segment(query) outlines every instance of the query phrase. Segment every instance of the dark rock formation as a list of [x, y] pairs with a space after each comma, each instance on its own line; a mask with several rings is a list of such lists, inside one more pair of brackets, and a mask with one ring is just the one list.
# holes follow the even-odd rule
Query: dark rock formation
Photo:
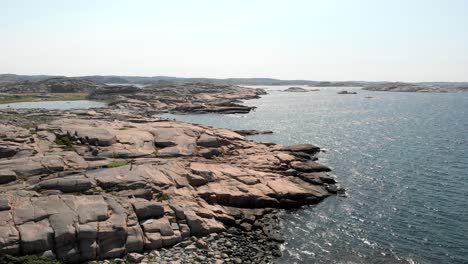
[[241, 135], [246, 136], [254, 135], [265, 134], [273, 134], [273, 131], [267, 130], [235, 130], [233, 131]]

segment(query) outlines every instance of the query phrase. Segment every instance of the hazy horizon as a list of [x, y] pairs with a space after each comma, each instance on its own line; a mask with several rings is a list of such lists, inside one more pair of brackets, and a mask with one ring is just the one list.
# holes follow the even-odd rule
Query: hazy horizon
[[168, 76], [194, 78], [271, 78], [287, 80], [298, 79], [320, 81], [352, 81], [467, 82], [468, 78], [468, 15], [468, 1], [458, 0], [373, 1], [369, 0], [349, 1], [237, 1], [233, 2], [207, 1], [78, 1], [74, 2], [53, 0], [35, 1], [30, 0], [8, 1], [0, 0], [2, 5], [0, 55], [0, 73], [78, 76], [96, 75], [139, 76]]

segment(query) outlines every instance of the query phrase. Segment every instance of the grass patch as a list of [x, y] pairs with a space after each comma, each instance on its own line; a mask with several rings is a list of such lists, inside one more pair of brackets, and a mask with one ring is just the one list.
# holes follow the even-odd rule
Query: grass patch
[[60, 264], [60, 262], [54, 259], [46, 257], [32, 256], [16, 256], [7, 255], [3, 256], [0, 256], [0, 263], [5, 264]]
[[71, 138], [69, 136], [65, 135], [66, 136], [60, 136], [56, 138], [55, 142], [58, 146], [59, 145], [65, 146], [65, 150], [70, 151], [74, 151], [74, 146], [73, 146]]
[[168, 195], [164, 193], [161, 193], [156, 196], [156, 200], [160, 202], [163, 201], [169, 200], [169, 196]]
[[113, 168], [127, 165], [129, 164], [128, 161], [124, 160], [115, 160], [113, 161], [106, 166], [108, 168]]
[[0, 104], [5, 104], [21, 102], [44, 101], [66, 101], [81, 100], [85, 100], [89, 99], [89, 93], [46, 93], [48, 94], [40, 93], [22, 93], [18, 94], [0, 94]]

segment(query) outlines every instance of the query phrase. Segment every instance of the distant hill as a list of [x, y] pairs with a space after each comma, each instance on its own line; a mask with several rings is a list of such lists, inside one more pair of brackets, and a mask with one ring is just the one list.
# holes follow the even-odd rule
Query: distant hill
[[89, 80], [76, 78], [60, 77], [54, 77], [45, 79], [8, 82], [0, 83], [0, 92], [7, 93], [69, 93], [88, 92], [92, 91], [101, 85], [95, 82]]
[[26, 75], [6, 74], [0, 74], [0, 82], [8, 82], [17, 81], [36, 80], [41, 80], [49, 78], [58, 77], [62, 77], [64, 76], [60, 76], [40, 75]]

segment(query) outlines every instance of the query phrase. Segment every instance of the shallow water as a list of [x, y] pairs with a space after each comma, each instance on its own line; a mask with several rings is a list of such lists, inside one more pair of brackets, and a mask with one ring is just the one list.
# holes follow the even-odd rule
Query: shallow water
[[227, 128], [273, 130], [274, 135], [258, 135], [250, 138], [260, 141], [269, 141], [283, 144], [314, 143], [327, 150], [319, 155], [322, 162], [332, 167], [342, 186], [347, 189], [347, 197], [332, 197], [315, 206], [284, 213], [282, 227], [286, 240], [282, 257], [278, 263], [468, 263], [468, 93], [427, 94], [413, 93], [368, 92], [355, 89], [358, 95], [337, 95], [341, 88], [322, 88], [320, 92], [290, 93], [274, 91], [288, 87], [268, 87], [271, 93], [260, 99], [247, 101], [246, 105], [258, 106], [257, 111], [244, 115], [164, 115], [180, 120]]
[[106, 103], [102, 102], [87, 100], [75, 100], [71, 101], [41, 101], [27, 102], [23, 102], [4, 104], [0, 104], [0, 108], [30, 108], [53, 109], [58, 109], [62, 110], [71, 109], [76, 109], [80, 108], [83, 109], [92, 108], [105, 107]]

